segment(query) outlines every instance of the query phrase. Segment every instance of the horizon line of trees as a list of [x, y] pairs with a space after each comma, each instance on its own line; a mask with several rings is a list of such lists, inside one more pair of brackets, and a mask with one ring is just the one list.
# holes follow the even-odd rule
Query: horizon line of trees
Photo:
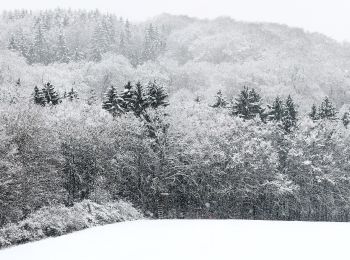
[[[0, 19], [9, 22], [15, 22], [19, 23], [15, 31], [11, 32], [8, 37], [8, 49], [17, 52], [26, 59], [29, 64], [39, 63], [47, 65], [54, 62], [61, 63], [66, 63], [83, 60], [97, 62], [101, 60], [104, 53], [113, 52], [124, 56], [129, 59], [132, 65], [136, 66], [150, 60], [155, 60], [160, 54], [164, 52], [166, 47], [165, 35], [167, 28], [159, 28], [151, 23], [145, 26], [142, 30], [139, 26], [133, 25], [126, 19], [110, 14], [103, 14], [98, 11], [89, 12], [85, 11], [78, 11], [67, 13], [63, 10], [59, 9], [36, 13], [23, 10], [19, 12], [4, 12]], [[72, 30], [79, 30], [85, 31], [84, 35], [78, 34], [71, 36]], [[20, 21], [26, 22], [20, 25]]]
[[[145, 87], [138, 83], [128, 83], [118, 92], [113, 85], [108, 89], [102, 105], [85, 106], [83, 102], [67, 102], [64, 106], [58, 101], [54, 86], [47, 82], [43, 89], [35, 88], [37, 106], [25, 106], [19, 103], [4, 107], [0, 121], [0, 153], [0, 223], [16, 222], [42, 206], [63, 203], [68, 206], [85, 199], [104, 201], [123, 199], [131, 202], [148, 216], [157, 217], [158, 204], [163, 203], [163, 213], [169, 217], [228, 218], [303, 220], [350, 221], [350, 196], [349, 155], [350, 133], [345, 127], [339, 127], [336, 120], [322, 120], [323, 124], [309, 124], [312, 119], [299, 121], [297, 127], [291, 127], [289, 132], [283, 127], [291, 125], [289, 119], [296, 111], [289, 109], [294, 102], [290, 96], [285, 100], [277, 98], [269, 110], [263, 110], [261, 97], [255, 90], [244, 88], [230, 106], [220, 94], [220, 105], [176, 103], [169, 107], [166, 90], [155, 82], [151, 82]], [[46, 110], [43, 106], [56, 108]]]
[[[297, 106], [290, 94], [284, 101], [278, 95], [271, 104], [267, 104], [265, 108], [261, 97], [254, 88], [250, 89], [247, 87], [243, 87], [237, 98], [230, 101], [227, 101], [220, 89], [215, 96], [215, 103], [210, 107], [217, 108], [223, 108], [228, 109], [233, 116], [237, 116], [246, 120], [250, 120], [258, 117], [262, 122], [272, 121], [280, 123], [283, 128], [286, 132], [290, 132], [297, 126], [298, 116]], [[314, 103], [311, 107], [311, 111], [306, 115], [314, 121], [325, 119], [326, 120], [341, 120], [346, 129], [350, 121], [350, 111], [346, 111], [341, 118], [337, 117], [338, 112], [333, 104], [326, 95], [318, 107]]]

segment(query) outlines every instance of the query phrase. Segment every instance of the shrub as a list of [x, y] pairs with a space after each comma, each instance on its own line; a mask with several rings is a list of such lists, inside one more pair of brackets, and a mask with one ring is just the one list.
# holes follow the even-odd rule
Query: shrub
[[0, 230], [0, 248], [37, 240], [48, 237], [58, 236], [75, 231], [94, 226], [112, 223], [139, 219], [143, 217], [141, 213], [135, 209], [132, 205], [123, 201], [103, 204], [103, 205], [92, 202], [87, 199], [68, 208], [62, 205], [44, 207], [37, 211], [31, 214], [24, 220], [16, 224], [8, 224]]

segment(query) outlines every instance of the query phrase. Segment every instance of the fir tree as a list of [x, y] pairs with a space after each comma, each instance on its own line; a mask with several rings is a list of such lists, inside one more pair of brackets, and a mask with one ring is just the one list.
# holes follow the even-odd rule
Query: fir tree
[[33, 49], [33, 53], [32, 62], [35, 63], [41, 63], [48, 64], [48, 52], [46, 40], [44, 34], [44, 30], [42, 26], [39, 21], [39, 23], [36, 28], [34, 42]]
[[119, 96], [115, 87], [113, 86], [111, 86], [111, 87], [107, 92], [105, 96], [105, 100], [103, 101], [102, 108], [109, 112], [113, 117], [115, 117], [125, 112], [123, 107], [125, 107], [123, 99]]
[[14, 36], [12, 35], [9, 40], [8, 49], [13, 50], [11, 51], [15, 51], [17, 50], [17, 46], [16, 41]]
[[268, 115], [269, 120], [278, 121], [276, 122], [282, 121], [283, 116], [284, 112], [284, 106], [283, 102], [281, 98], [277, 96], [274, 101], [271, 107], [271, 110]]
[[295, 105], [293, 100], [290, 95], [286, 99], [284, 108], [285, 107], [282, 119], [283, 127], [286, 132], [291, 132], [293, 128], [297, 127], [296, 126], [297, 120], [297, 113]]
[[88, 105], [94, 105], [97, 101], [97, 96], [95, 90], [91, 89], [93, 90], [90, 90], [89, 95], [87, 102]]
[[42, 90], [41, 90], [36, 86], [35, 85], [33, 95], [33, 99], [34, 103], [38, 105], [45, 106], [46, 104], [46, 99], [44, 94]]
[[145, 94], [143, 87], [140, 82], [138, 82], [135, 87], [134, 96], [133, 109], [136, 116], [139, 117], [142, 115], [149, 106], [149, 102], [148, 98]]
[[168, 96], [168, 95], [164, 89], [163, 87], [156, 83], [156, 81], [152, 81], [154, 82], [149, 82], [148, 87], [148, 93], [149, 103], [152, 108], [157, 108], [161, 106], [168, 106], [169, 104], [166, 100]]
[[346, 111], [343, 116], [342, 118], [342, 122], [345, 127], [346, 128], [347, 128], [350, 122], [350, 112], [348, 111]]
[[254, 89], [250, 90], [246, 87], [244, 87], [239, 96], [236, 100], [232, 107], [233, 110], [232, 113], [234, 116], [238, 116], [242, 118], [247, 120], [255, 118], [258, 115], [262, 116], [261, 115], [263, 111], [261, 107], [261, 98], [260, 96]]
[[69, 61], [69, 52], [67, 47], [66, 44], [65, 38], [62, 31], [61, 31], [58, 37], [57, 49], [56, 54], [56, 61], [64, 63], [68, 63]]
[[160, 53], [165, 50], [165, 42], [162, 40], [157, 28], [150, 24], [145, 33], [144, 46], [142, 56], [144, 61], [151, 60], [155, 60]]
[[123, 108], [124, 112], [128, 112], [132, 110], [133, 110], [134, 106], [135, 98], [134, 93], [135, 95], [135, 90], [134, 90], [132, 85], [130, 81], [124, 86], [124, 89], [120, 97], [122, 100], [121, 107]]
[[316, 105], [314, 103], [311, 108], [311, 112], [309, 113], [309, 117], [313, 120], [318, 120], [319, 118], [319, 117]]
[[66, 98], [70, 101], [72, 101], [76, 99], [78, 99], [78, 95], [77, 91], [75, 91], [73, 87], [72, 87], [70, 91], [67, 93], [65, 93], [65, 98]]
[[228, 103], [223, 96], [222, 92], [221, 91], [220, 89], [217, 93], [215, 99], [216, 97], [216, 102], [210, 107], [217, 108], [223, 108], [227, 107]]
[[58, 93], [56, 91], [53, 85], [49, 82], [47, 82], [42, 90], [42, 91], [44, 95], [46, 100], [46, 104], [53, 105], [57, 105], [62, 102], [61, 101], [61, 100]]
[[328, 97], [325, 97], [321, 104], [319, 108], [319, 112], [318, 112], [320, 119], [322, 119], [335, 120], [336, 118], [337, 113], [335, 108], [331, 102]]

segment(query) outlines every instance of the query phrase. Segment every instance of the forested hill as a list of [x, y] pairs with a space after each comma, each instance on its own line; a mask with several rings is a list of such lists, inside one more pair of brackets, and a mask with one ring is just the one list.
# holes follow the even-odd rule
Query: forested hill
[[[340, 107], [347, 102], [350, 96], [349, 87], [350, 49], [348, 45], [339, 43], [321, 34], [305, 32], [301, 29], [276, 24], [239, 22], [229, 18], [223, 17], [212, 20], [203, 20], [181, 16], [163, 14], [141, 23], [135, 23], [116, 15], [102, 13], [98, 11], [76, 11], [56, 9], [42, 12], [21, 11], [3, 12], [0, 22], [0, 46], [8, 51], [2, 53], [0, 83], [11, 85], [21, 76], [23, 84], [31, 87], [44, 79], [49, 80], [61, 89], [68, 89], [73, 85], [86, 96], [92, 90], [102, 95], [109, 85], [114, 84], [121, 88], [127, 79], [148, 81], [153, 78], [165, 83], [171, 93], [188, 92], [210, 98], [220, 89], [229, 97], [236, 95], [243, 85], [256, 88], [267, 100], [277, 95], [285, 96], [290, 94], [296, 99], [300, 106], [309, 108], [310, 103], [318, 101], [326, 95]], [[23, 63], [34, 64], [35, 70], [23, 77], [23, 70], [30, 71]], [[8, 50], [15, 52], [20, 56], [17, 63], [16, 59]], [[7, 67], [12, 71], [4, 71]]]

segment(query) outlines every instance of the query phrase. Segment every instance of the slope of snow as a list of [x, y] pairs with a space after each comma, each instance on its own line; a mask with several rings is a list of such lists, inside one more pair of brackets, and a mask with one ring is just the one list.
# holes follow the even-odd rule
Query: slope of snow
[[232, 260], [257, 259], [282, 260], [291, 259], [295, 260], [328, 259], [350, 259], [349, 245], [350, 223], [324, 223], [282, 222], [246, 221], [234, 220], [143, 220], [139, 221], [119, 223], [89, 229], [58, 237], [0, 250], [0, 260], [65, 260], [69, 259], [80, 260], [96, 259], [101, 260], [123, 260], [130, 259], [143, 260], [147, 259], [158, 260], [210, 259], [217, 260], [227, 259]]

